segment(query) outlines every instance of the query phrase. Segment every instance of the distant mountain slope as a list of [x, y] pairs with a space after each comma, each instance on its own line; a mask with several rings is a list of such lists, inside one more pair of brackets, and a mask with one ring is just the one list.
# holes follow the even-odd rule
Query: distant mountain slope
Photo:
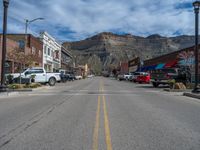
[[120, 61], [128, 60], [136, 56], [140, 56], [143, 60], [152, 58], [184, 48], [194, 45], [194, 36], [188, 36], [186, 35], [174, 37], [163, 37], [157, 34], [151, 35], [145, 38], [145, 37], [134, 36], [130, 34], [123, 35], [119, 35], [108, 32], [104, 32], [94, 36], [81, 41], [73, 42], [64, 42], [63, 45], [75, 55], [78, 63], [84, 64], [85, 63], [89, 63], [88, 60], [93, 58], [97, 58], [101, 61], [103, 66], [105, 67], [118, 65]]

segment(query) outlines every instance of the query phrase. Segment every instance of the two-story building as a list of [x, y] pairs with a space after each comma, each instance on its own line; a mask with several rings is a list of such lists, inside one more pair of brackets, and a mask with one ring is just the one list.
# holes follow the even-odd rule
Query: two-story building
[[42, 50], [43, 52], [43, 47], [42, 47], [43, 45], [41, 41], [36, 37], [31, 34], [7, 34], [7, 38], [17, 42], [19, 46], [18, 49], [23, 52], [26, 54], [24, 55], [32, 55], [33, 63], [32, 62], [31, 66], [42, 66], [43, 60], [43, 55]]
[[[7, 44], [6, 63], [6, 73], [13, 73], [18, 72], [22, 69], [28, 67], [33, 67], [38, 66], [42, 67], [43, 61], [43, 52], [42, 54], [43, 49], [43, 45], [41, 41], [36, 37], [30, 34], [7, 34]], [[3, 40], [0, 40], [0, 44], [2, 45], [1, 41]], [[1, 35], [0, 35], [1, 38], [3, 36]]]
[[58, 70], [60, 67], [61, 69], [61, 44], [56, 41], [51, 35], [46, 32], [41, 32], [40, 35], [40, 39], [43, 43], [43, 67], [47, 70], [45, 71], [52, 72]]
[[72, 69], [72, 65], [73, 61], [72, 63], [73, 58], [72, 54], [64, 47], [62, 45], [61, 50], [61, 69], [63, 69], [67, 71], [71, 71]]

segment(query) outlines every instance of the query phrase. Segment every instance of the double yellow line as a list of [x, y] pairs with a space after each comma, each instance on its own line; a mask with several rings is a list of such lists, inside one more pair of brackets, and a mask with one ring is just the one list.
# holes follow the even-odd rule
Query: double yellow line
[[[112, 150], [112, 145], [110, 133], [109, 121], [108, 116], [106, 104], [106, 100], [104, 95], [100, 95], [98, 97], [98, 102], [96, 114], [96, 118], [94, 131], [93, 138], [93, 150], [98, 150], [98, 140], [99, 132], [100, 116], [100, 112], [101, 108], [100, 110], [101, 102], [101, 96], [102, 96], [103, 107], [104, 117], [104, 124], [105, 138], [107, 150]], [[104, 91], [103, 84], [102, 82], [101, 82], [99, 91], [103, 92]]]

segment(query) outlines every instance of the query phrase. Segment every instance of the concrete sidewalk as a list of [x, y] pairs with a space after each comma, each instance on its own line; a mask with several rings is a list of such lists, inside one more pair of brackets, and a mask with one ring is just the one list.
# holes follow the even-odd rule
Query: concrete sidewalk
[[49, 86], [41, 86], [43, 87], [33, 88], [21, 89], [17, 89], [13, 90], [11, 89], [7, 91], [3, 92], [0, 92], [0, 98], [11, 96], [14, 96], [26, 94], [27, 92], [31, 92], [44, 90], [53, 89], [53, 87]]

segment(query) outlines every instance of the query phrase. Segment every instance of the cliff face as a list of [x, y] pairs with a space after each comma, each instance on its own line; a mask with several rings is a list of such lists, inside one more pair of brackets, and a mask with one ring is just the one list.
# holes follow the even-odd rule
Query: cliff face
[[134, 36], [129, 34], [125, 35], [118, 35], [111, 33], [101, 33], [99, 34], [81, 41], [73, 42], [66, 42], [62, 44], [76, 56], [77, 62], [81, 64], [88, 63], [89, 58], [93, 58], [91, 57], [96, 56], [101, 60], [103, 66], [105, 67], [118, 65], [120, 61], [124, 61], [132, 58], [139, 55], [143, 60], [158, 56], [185, 48], [194, 45], [194, 36], [190, 36], [166, 37], [162, 37], [156, 34], [145, 38], [145, 37]]

